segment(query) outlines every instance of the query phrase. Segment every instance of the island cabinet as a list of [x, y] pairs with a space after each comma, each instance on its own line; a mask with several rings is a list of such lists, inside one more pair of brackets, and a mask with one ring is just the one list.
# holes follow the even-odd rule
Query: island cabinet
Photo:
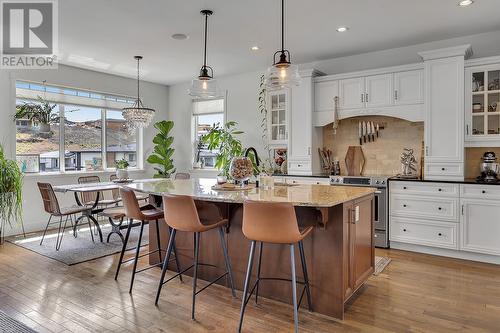
[[[372, 274], [374, 270], [374, 248], [373, 205], [375, 189], [366, 187], [352, 187], [308, 184], [289, 186], [275, 186], [272, 190], [252, 189], [243, 195], [233, 192], [215, 192], [210, 187], [217, 182], [211, 179], [192, 179], [188, 180], [162, 180], [144, 183], [135, 182], [128, 187], [150, 194], [159, 198], [166, 193], [188, 195], [196, 200], [199, 213], [204, 220], [216, 220], [220, 214], [229, 221], [225, 236], [236, 288], [242, 291], [247, 268], [250, 244], [250, 240], [246, 238], [242, 231], [244, 199], [266, 202], [287, 202], [294, 205], [300, 230], [313, 225], [313, 230], [303, 241], [306, 262], [311, 289], [312, 311], [343, 320], [345, 304]], [[276, 277], [287, 279], [291, 277], [290, 252], [289, 244], [274, 244], [264, 243], [262, 254], [261, 277]], [[219, 244], [219, 235], [217, 229], [202, 233], [200, 247], [200, 262], [212, 264], [220, 268], [224, 268], [224, 261]], [[259, 287], [259, 295], [291, 304], [291, 284], [286, 281], [264, 280]], [[193, 262], [193, 234], [178, 232], [176, 236], [176, 247], [181, 268], [189, 267]], [[221, 270], [214, 267], [201, 266], [199, 270], [199, 278], [208, 282], [220, 276]], [[161, 247], [166, 248], [169, 234], [167, 226], [163, 223], [160, 225]], [[303, 281], [303, 273], [299, 258], [299, 252], [296, 245], [296, 270], [298, 281]], [[149, 235], [150, 250], [154, 252], [156, 243], [156, 229], [150, 226]], [[258, 246], [256, 252], [251, 284], [255, 283], [257, 259], [260, 255]], [[151, 253], [149, 259], [151, 264], [158, 264], [158, 253]], [[227, 287], [229, 282], [222, 278], [217, 283]], [[300, 306], [307, 309], [305, 297]], [[175, 270], [175, 265], [171, 262], [168, 269]], [[302, 293], [302, 286], [297, 285], [298, 294]], [[185, 273], [189, 276], [193, 272], [189, 270]]]
[[372, 236], [372, 232], [373, 226], [371, 222], [373, 212], [372, 208], [373, 204], [369, 197], [344, 204], [344, 228], [346, 229], [347, 239], [344, 258], [345, 271], [347, 275], [344, 280], [345, 300], [347, 300], [366, 280], [374, 272], [374, 240]]

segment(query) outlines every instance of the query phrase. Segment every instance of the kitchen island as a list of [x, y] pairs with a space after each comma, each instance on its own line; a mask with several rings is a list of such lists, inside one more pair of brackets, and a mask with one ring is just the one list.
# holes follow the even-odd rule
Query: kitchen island
[[[278, 186], [268, 190], [258, 188], [247, 191], [216, 191], [211, 189], [216, 179], [192, 179], [188, 180], [164, 180], [143, 182], [137, 181], [127, 186], [137, 191], [150, 194], [160, 204], [162, 194], [187, 195], [193, 197], [200, 207], [200, 218], [211, 219], [219, 214], [229, 220], [226, 237], [236, 288], [242, 291], [245, 275], [250, 242], [245, 238], [241, 229], [243, 203], [246, 199], [268, 202], [290, 202], [295, 206], [299, 227], [315, 226], [314, 230], [304, 241], [304, 246], [311, 288], [313, 311], [340, 319], [344, 317], [344, 305], [372, 274], [374, 270], [373, 203], [375, 189], [366, 187], [348, 187], [325, 185], [300, 185]], [[289, 252], [287, 245], [268, 245], [264, 246], [261, 276], [270, 277], [290, 278]], [[220, 249], [217, 231], [213, 230], [202, 234], [200, 248], [200, 262], [213, 264], [223, 268], [224, 262]], [[290, 283], [279, 281], [264, 281], [259, 288], [259, 295], [291, 304], [291, 292]], [[175, 239], [181, 267], [187, 267], [193, 263], [193, 234], [178, 232]], [[207, 281], [215, 278], [221, 273], [212, 267], [199, 267], [199, 278]], [[168, 233], [166, 223], [160, 223], [161, 247], [166, 248], [168, 241]], [[155, 249], [157, 233], [153, 224], [149, 231], [149, 242], [151, 250]], [[149, 259], [151, 264], [159, 263], [158, 254], [152, 254]], [[298, 280], [301, 281], [301, 270], [298, 266]], [[220, 280], [219, 283], [227, 286], [227, 281]], [[307, 307], [307, 302], [302, 302], [302, 307]], [[299, 296], [302, 288], [299, 284], [298, 288]], [[163, 295], [168, 298], [168, 291]]]

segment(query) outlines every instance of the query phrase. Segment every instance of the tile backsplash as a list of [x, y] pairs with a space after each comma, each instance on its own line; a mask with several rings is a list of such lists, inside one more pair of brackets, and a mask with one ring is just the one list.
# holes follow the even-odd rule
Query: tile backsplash
[[323, 142], [324, 146], [332, 151], [334, 158], [340, 161], [342, 175], [346, 175], [346, 166], [344, 161], [347, 150], [349, 146], [355, 146], [359, 145], [358, 132], [358, 125], [360, 121], [371, 121], [385, 128], [380, 131], [380, 136], [373, 142], [363, 143], [362, 148], [365, 160], [365, 164], [363, 172], [364, 175], [394, 175], [401, 172], [400, 156], [404, 148], [410, 148], [414, 150], [414, 155], [418, 162], [417, 171], [420, 172], [420, 162], [424, 130], [424, 126], [423, 122], [412, 122], [397, 118], [381, 116], [366, 116], [362, 117], [357, 117], [341, 120], [336, 134], [334, 134], [331, 124], [323, 127]]

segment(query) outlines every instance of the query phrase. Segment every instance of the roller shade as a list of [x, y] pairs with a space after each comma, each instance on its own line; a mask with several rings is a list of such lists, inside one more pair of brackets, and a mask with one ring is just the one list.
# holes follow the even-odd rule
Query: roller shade
[[224, 99], [220, 98], [222, 99], [202, 100], [194, 100], [193, 103], [193, 115], [203, 115], [208, 114], [223, 113], [224, 111]]

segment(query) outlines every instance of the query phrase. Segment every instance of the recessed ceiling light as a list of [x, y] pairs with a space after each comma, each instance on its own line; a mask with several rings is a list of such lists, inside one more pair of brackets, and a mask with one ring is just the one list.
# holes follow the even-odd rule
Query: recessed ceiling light
[[259, 46], [252, 46], [251, 49], [252, 51], [256, 51], [260, 50]]
[[466, 7], [474, 3], [474, 1], [472, 0], [463, 0], [458, 3], [458, 5], [462, 7]]
[[345, 26], [341, 26], [337, 28], [336, 31], [339, 32], [346, 32], [349, 28]]
[[176, 33], [171, 35], [171, 38], [177, 40], [184, 40], [188, 39], [188, 35], [180, 33]]

